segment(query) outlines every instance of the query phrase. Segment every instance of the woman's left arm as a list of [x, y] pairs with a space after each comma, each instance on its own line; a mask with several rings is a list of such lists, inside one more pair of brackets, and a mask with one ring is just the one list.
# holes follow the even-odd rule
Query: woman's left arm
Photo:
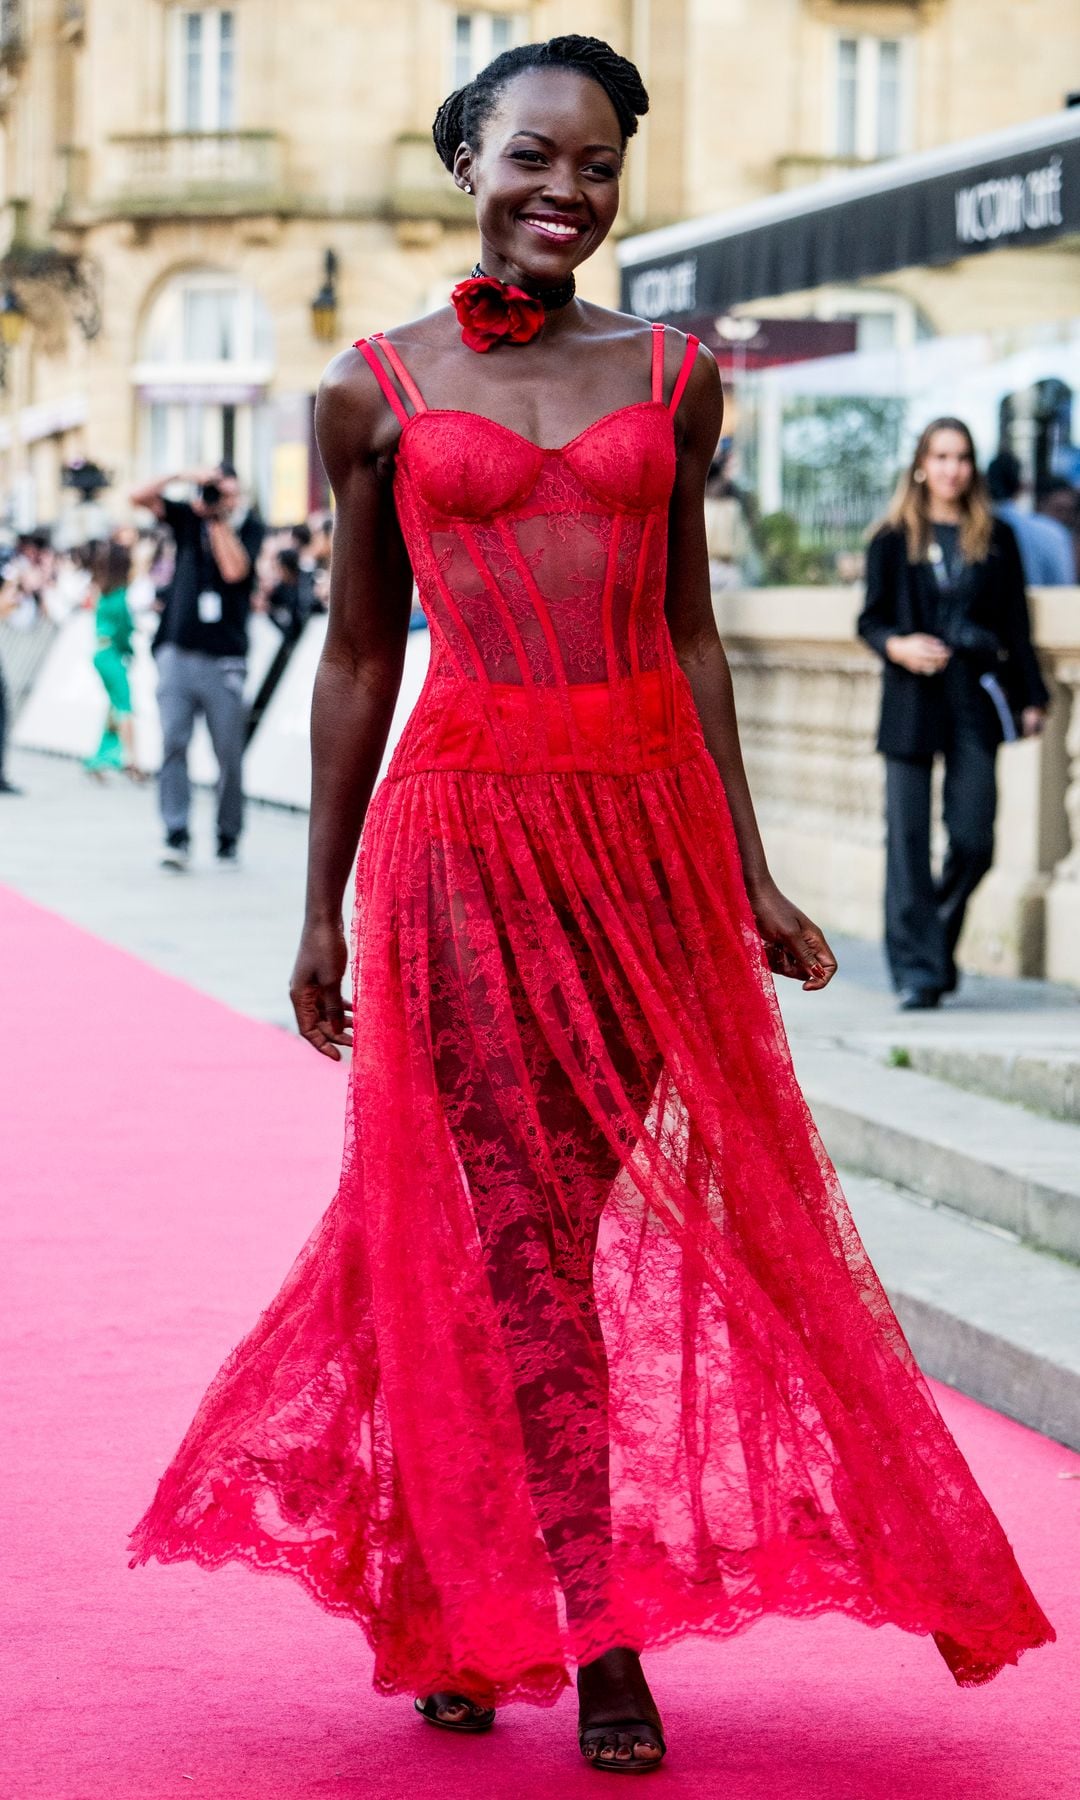
[[836, 971], [837, 963], [820, 929], [778, 889], [769, 872], [742, 759], [730, 671], [717, 628], [711, 594], [704, 516], [705, 483], [723, 423], [723, 392], [713, 356], [701, 348], [679, 410], [676, 476], [669, 513], [666, 613], [676, 657], [689, 682], [707, 746], [723, 782], [739, 850], [748, 897], [773, 970], [802, 980], [807, 991], [823, 988]]

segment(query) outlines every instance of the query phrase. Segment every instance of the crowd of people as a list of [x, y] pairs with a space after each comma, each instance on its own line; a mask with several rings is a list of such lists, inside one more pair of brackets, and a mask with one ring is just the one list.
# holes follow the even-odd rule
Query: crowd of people
[[[27, 633], [45, 621], [58, 628], [79, 609], [95, 612], [94, 665], [103, 688], [103, 735], [84, 766], [99, 781], [115, 770], [140, 780], [128, 670], [139, 630], [151, 633], [158, 672], [163, 748], [161, 786], [166, 866], [183, 868], [189, 856], [187, 752], [197, 714], [205, 714], [220, 767], [218, 855], [233, 861], [242, 824], [241, 757], [254, 722], [265, 707], [309, 616], [328, 610], [333, 515], [320, 511], [288, 528], [268, 529], [249, 502], [231, 464], [175, 476], [131, 493], [133, 505], [155, 514], [154, 524], [119, 524], [103, 536], [60, 548], [46, 528], [25, 532], [0, 547], [0, 619]], [[264, 613], [281, 633], [281, 647], [257, 695], [248, 701], [244, 692], [248, 613]], [[18, 794], [3, 765], [10, 707], [0, 659], [0, 794]], [[186, 479], [192, 498], [184, 502], [165, 498], [165, 490]], [[229, 563], [230, 544], [240, 560]]]

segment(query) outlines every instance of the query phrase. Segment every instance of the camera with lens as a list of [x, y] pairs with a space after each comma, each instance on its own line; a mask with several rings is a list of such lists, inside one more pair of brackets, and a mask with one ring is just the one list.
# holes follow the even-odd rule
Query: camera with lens
[[212, 480], [202, 484], [200, 490], [200, 497], [203, 504], [210, 508], [217, 508], [222, 503], [222, 489], [218, 483]]

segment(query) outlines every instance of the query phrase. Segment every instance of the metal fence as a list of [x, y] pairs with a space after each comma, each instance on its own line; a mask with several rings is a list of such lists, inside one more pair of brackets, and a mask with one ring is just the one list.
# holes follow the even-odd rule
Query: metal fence
[[16, 625], [8, 621], [0, 621], [0, 667], [3, 671], [12, 717], [17, 715], [32, 686], [56, 633], [56, 626], [49, 620], [40, 616], [29, 626]]

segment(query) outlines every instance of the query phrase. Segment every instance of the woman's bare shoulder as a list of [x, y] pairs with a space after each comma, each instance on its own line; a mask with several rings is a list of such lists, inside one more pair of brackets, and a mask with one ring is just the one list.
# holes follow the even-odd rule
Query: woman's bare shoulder
[[650, 322], [637, 316], [602, 306], [592, 301], [582, 301], [587, 329], [595, 337], [613, 345], [620, 344], [631, 346], [635, 344], [646, 345], [651, 337], [652, 328]]
[[407, 353], [410, 349], [437, 353], [445, 348], [453, 339], [454, 332], [459, 329], [453, 307], [446, 304], [425, 315], [403, 322], [388, 329], [384, 335], [400, 352]]
[[[647, 347], [660, 321], [650, 321], [639, 316], [587, 303], [587, 316], [593, 333], [613, 346], [621, 344], [631, 350]], [[669, 391], [677, 377], [686, 355], [691, 336], [678, 326], [663, 322], [665, 387]], [[695, 370], [691, 377], [700, 391], [711, 391], [719, 386], [719, 375], [712, 352], [699, 339]], [[697, 362], [702, 365], [701, 372], [697, 372]]]

